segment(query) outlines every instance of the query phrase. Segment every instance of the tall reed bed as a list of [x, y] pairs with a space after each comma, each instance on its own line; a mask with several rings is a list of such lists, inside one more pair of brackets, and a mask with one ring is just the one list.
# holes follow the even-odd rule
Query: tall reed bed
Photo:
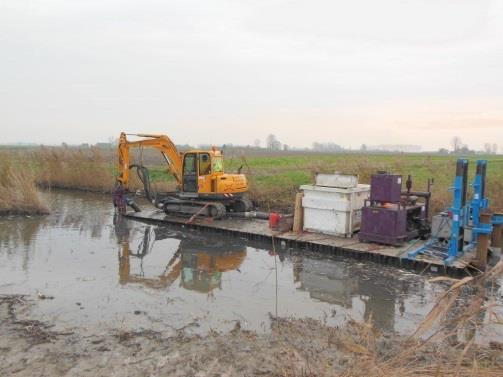
[[13, 153], [4, 152], [0, 154], [0, 214], [43, 214], [48, 213], [48, 208], [37, 189], [35, 175], [32, 169], [21, 161], [19, 156]]
[[[57, 147], [53, 148], [43, 147], [39, 150], [32, 152], [30, 159], [37, 170], [37, 182], [41, 187], [50, 188], [69, 189], [98, 192], [109, 193], [114, 189], [117, 173], [117, 156], [115, 150], [111, 149], [89, 148], [84, 149], [65, 147]], [[157, 191], [171, 191], [175, 189], [175, 182], [171, 180], [163, 180], [167, 173], [163, 173], [160, 177], [152, 177], [152, 190]], [[133, 191], [142, 190], [143, 186], [138, 177], [134, 168], [130, 173], [129, 189]], [[142, 163], [136, 150], [131, 150], [131, 163]], [[161, 171], [165, 171], [167, 167], [163, 166]], [[163, 162], [158, 158], [158, 164]]]
[[106, 160], [102, 152], [97, 148], [91, 148], [87, 150], [72, 148], [53, 148], [43, 147], [39, 150], [32, 152], [31, 159], [36, 168], [37, 174], [37, 183], [43, 187], [51, 188], [74, 189], [102, 192], [110, 192], [114, 185], [114, 166], [112, 160]]

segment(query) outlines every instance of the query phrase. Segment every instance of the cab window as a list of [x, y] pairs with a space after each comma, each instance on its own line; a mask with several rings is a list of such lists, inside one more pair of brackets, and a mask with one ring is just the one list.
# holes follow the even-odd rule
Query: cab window
[[217, 156], [219, 157], [213, 157], [213, 172], [223, 172], [223, 160], [221, 156]]
[[199, 156], [199, 174], [202, 175], [207, 175], [211, 173], [211, 162], [210, 155], [207, 153], [200, 153]]
[[196, 173], [196, 155], [194, 154], [186, 154], [184, 160], [184, 170], [183, 174], [195, 175]]

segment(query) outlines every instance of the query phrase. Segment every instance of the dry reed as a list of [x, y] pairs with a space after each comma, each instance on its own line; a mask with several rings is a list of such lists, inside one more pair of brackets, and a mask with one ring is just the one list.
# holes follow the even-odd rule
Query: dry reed
[[[501, 322], [490, 320], [498, 317], [493, 315], [496, 304], [489, 299], [485, 287], [503, 274], [503, 260], [489, 271], [475, 278], [469, 277], [459, 280], [447, 278], [436, 278], [431, 281], [454, 280], [453, 284], [441, 295], [433, 308], [420, 325], [412, 337], [400, 341], [392, 347], [383, 351], [382, 340], [369, 323], [360, 324], [352, 323], [355, 332], [353, 336], [340, 339], [342, 346], [353, 354], [352, 365], [340, 375], [341, 377], [386, 376], [398, 377], [419, 376], [450, 376], [454, 377], [469, 376], [503, 376], [503, 359], [497, 347], [477, 345], [475, 341], [476, 332], [486, 314], [491, 322], [486, 324], [501, 325]], [[461, 299], [463, 289], [468, 289], [471, 293], [468, 300]], [[423, 337], [426, 333], [431, 333], [428, 338]], [[460, 341], [459, 337], [461, 332], [464, 336]]]
[[77, 189], [89, 191], [110, 192], [114, 185], [113, 165], [103, 157], [102, 152], [97, 148], [91, 148], [87, 150], [68, 148], [50, 148], [42, 147], [40, 150], [33, 152], [32, 159], [36, 165], [37, 169], [37, 183], [43, 187], [69, 189]]
[[[41, 149], [32, 153], [31, 159], [35, 164], [37, 168], [37, 182], [40, 186], [48, 188], [70, 189], [108, 193], [112, 191], [114, 187], [117, 173], [115, 155], [109, 150], [102, 150], [98, 148], [81, 149], [64, 147], [52, 148], [41, 147]], [[152, 187], [154, 191], [165, 191], [174, 190], [174, 182], [152, 182]], [[143, 187], [135, 172], [131, 170], [129, 186], [131, 190], [141, 190]]]
[[0, 214], [43, 214], [48, 213], [48, 208], [37, 189], [33, 171], [26, 166], [16, 162], [13, 155], [9, 153], [2, 153], [0, 156]]

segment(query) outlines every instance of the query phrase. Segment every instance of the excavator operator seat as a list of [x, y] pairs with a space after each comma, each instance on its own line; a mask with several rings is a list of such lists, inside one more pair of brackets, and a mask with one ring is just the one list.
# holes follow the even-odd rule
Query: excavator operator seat
[[211, 173], [211, 161], [210, 157], [208, 153], [200, 153], [199, 156], [200, 156], [199, 167], [199, 171], [200, 175], [207, 175]]

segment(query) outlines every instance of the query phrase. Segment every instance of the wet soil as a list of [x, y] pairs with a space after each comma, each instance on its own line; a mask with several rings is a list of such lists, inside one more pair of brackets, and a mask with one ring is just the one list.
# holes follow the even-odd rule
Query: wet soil
[[[79, 328], [63, 333], [54, 330], [53, 325], [30, 319], [30, 308], [37, 304], [24, 296], [0, 296], [0, 375], [11, 376], [230, 376], [363, 376], [414, 375], [415, 368], [425, 372], [416, 375], [452, 375], [449, 365], [459, 359], [459, 347], [453, 347], [447, 344], [432, 344], [421, 346], [419, 359], [413, 352], [418, 345], [409, 339], [395, 335], [388, 336], [368, 328], [366, 324], [350, 322], [343, 328], [329, 327], [319, 321], [311, 319], [272, 319], [269, 333], [259, 333], [243, 330], [238, 321], [230, 332], [220, 333], [213, 331], [204, 336], [187, 334], [182, 328], [173, 335], [148, 330], [129, 332], [118, 328], [105, 333]], [[464, 376], [467, 369], [474, 376], [497, 376], [499, 371], [503, 370], [503, 355], [497, 347], [471, 349], [468, 357], [480, 363], [475, 371], [473, 362], [459, 364]], [[403, 354], [403, 360], [394, 361], [399, 354]]]
[[232, 376], [284, 375], [283, 371], [290, 370], [319, 372], [320, 363], [332, 371], [340, 369], [344, 363], [340, 355], [329, 343], [322, 326], [314, 320], [282, 321], [275, 322], [268, 334], [258, 334], [240, 329], [238, 325], [226, 335], [212, 332], [205, 336], [188, 335], [182, 330], [168, 337], [161, 332], [147, 331], [128, 332], [117, 329], [105, 334], [89, 332], [84, 333], [80, 330], [62, 333], [53, 330], [52, 325], [28, 319], [26, 311], [31, 304], [19, 303], [14, 298], [0, 303], [0, 350], [0, 375], [29, 376], [141, 376], [150, 375], [191, 376], [227, 375]]

